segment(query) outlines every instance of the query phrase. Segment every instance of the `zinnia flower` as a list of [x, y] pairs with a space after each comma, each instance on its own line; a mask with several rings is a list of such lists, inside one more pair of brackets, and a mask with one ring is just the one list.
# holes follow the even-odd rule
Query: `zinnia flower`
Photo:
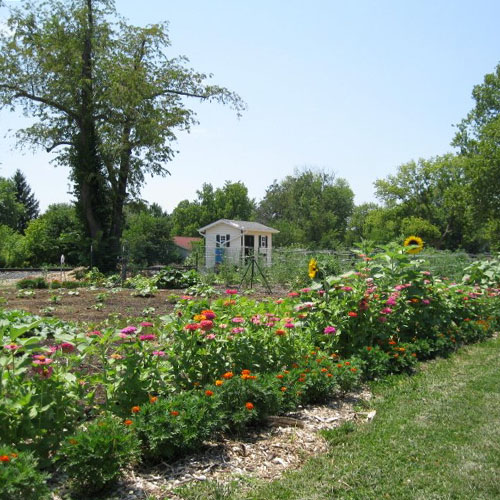
[[89, 332], [85, 335], [88, 337], [97, 336], [101, 336], [101, 332], [97, 330]]
[[211, 310], [203, 310], [201, 314], [203, 314], [207, 320], [212, 320], [216, 318], [216, 314]]
[[201, 329], [205, 331], [207, 331], [213, 328], [214, 324], [212, 320], [206, 319], [200, 322]]
[[254, 409], [254, 407], [253, 403], [249, 402], [246, 402], [245, 405], [246, 409], [250, 411]]
[[137, 329], [135, 326], [127, 326], [121, 330], [121, 333], [128, 334], [134, 333]]
[[64, 353], [70, 353], [74, 351], [75, 350], [75, 346], [72, 343], [66, 342], [63, 343], [59, 345], [61, 346], [59, 346]]
[[234, 289], [227, 289], [225, 292], [226, 294], [231, 295], [236, 295], [238, 292], [238, 290]]
[[206, 390], [205, 393], [205, 395], [209, 397], [213, 396], [214, 392], [213, 394], [213, 391], [209, 390]]
[[234, 323], [244, 323], [244, 318], [240, 317], [235, 317], [230, 320]]
[[336, 332], [336, 328], [332, 326], [327, 326], [324, 330], [324, 334], [334, 334]]
[[140, 406], [133, 406], [131, 409], [132, 413], [139, 413], [141, 409]]
[[226, 372], [222, 377], [226, 379], [230, 379], [234, 376], [233, 372]]
[[152, 352], [152, 355], [159, 356], [157, 357], [162, 357], [166, 356], [166, 353], [164, 351], [158, 350], [156, 350]]
[[241, 327], [236, 327], [231, 330], [231, 331], [233, 334], [237, 334], [242, 333], [245, 331], [245, 328]]
[[140, 325], [142, 327], [152, 327], [153, 325], [153, 323], [149, 322], [141, 322]]
[[358, 315], [357, 313], [353, 311], [349, 311], [348, 314], [349, 317], [357, 317]]
[[124, 425], [129, 426], [133, 424], [133, 421], [129, 419], [127, 419], [124, 421]]
[[151, 341], [156, 339], [156, 336], [153, 334], [147, 334], [143, 335], [140, 335], [139, 340], [142, 341]]
[[22, 346], [20, 346], [16, 344], [8, 344], [3, 347], [6, 349], [12, 351], [19, 349]]

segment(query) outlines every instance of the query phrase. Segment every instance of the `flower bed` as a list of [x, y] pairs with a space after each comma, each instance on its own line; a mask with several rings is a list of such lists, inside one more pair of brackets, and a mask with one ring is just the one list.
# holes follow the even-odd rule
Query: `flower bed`
[[[42, 320], [17, 312], [0, 312], [0, 330], [3, 348], [0, 357], [2, 388], [0, 441], [11, 454], [32, 453], [31, 468], [39, 460], [42, 467], [60, 466], [75, 483], [87, 491], [98, 490], [119, 475], [121, 467], [140, 459], [153, 462], [174, 460], [222, 432], [243, 432], [246, 427], [263, 423], [266, 418], [308, 403], [316, 403], [355, 386], [363, 378], [379, 377], [391, 372], [411, 371], [418, 360], [453, 352], [460, 344], [481, 340], [494, 332], [498, 321], [498, 289], [461, 286], [436, 277], [419, 267], [419, 261], [397, 247], [371, 258], [361, 254], [358, 269], [340, 277], [324, 276], [318, 263], [309, 268], [315, 279], [309, 287], [277, 300], [270, 299], [257, 302], [241, 296], [234, 290], [228, 290], [226, 297], [212, 301], [183, 296], [172, 313], [153, 323], [142, 320], [121, 328], [113, 324], [98, 331], [81, 331], [80, 327], [54, 320]], [[9, 459], [0, 464], [4, 471], [15, 463]]]

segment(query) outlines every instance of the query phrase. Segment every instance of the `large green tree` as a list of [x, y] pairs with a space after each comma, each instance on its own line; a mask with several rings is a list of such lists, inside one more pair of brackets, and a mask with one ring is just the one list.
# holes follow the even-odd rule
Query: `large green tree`
[[39, 203], [36, 199], [28, 183], [24, 174], [18, 169], [15, 173], [12, 179], [15, 185], [16, 193], [16, 200], [23, 205], [24, 211], [18, 222], [17, 227], [19, 232], [24, 233], [25, 230], [29, 222], [39, 216]]
[[226, 181], [223, 187], [214, 189], [210, 183], [204, 183], [197, 193], [197, 199], [193, 201], [185, 200], [181, 201], [173, 211], [171, 216], [173, 225], [172, 234], [186, 236], [198, 236], [198, 229], [221, 218], [239, 220], [253, 220], [255, 216], [255, 201], [249, 197], [247, 187], [241, 182], [234, 182]]
[[275, 181], [267, 190], [265, 195], [258, 208], [258, 220], [280, 230], [274, 241], [279, 245], [299, 244], [318, 247], [335, 247], [344, 240], [349, 218], [354, 208], [353, 200], [354, 196], [353, 192], [346, 181], [329, 173], [310, 169], [296, 170], [294, 175], [288, 176], [280, 182]]
[[21, 142], [43, 147], [55, 153], [57, 162], [70, 167], [78, 213], [94, 246], [98, 264], [105, 268], [114, 268], [124, 224], [123, 209], [128, 197], [138, 195], [146, 174], [167, 175], [166, 165], [175, 154], [172, 144], [176, 139], [175, 130], [188, 130], [195, 122], [194, 112], [185, 105], [184, 99], [189, 97], [229, 104], [239, 112], [245, 107], [239, 97], [225, 88], [208, 84], [206, 75], [188, 68], [186, 58], [168, 58], [167, 53], [169, 42], [166, 24], [137, 27], [129, 25], [117, 15], [112, 0], [48, 0], [43, 3], [24, 0], [20, 7], [10, 9], [8, 28], [0, 33], [0, 107], [19, 109], [36, 120], [34, 124], [18, 133]]
[[7, 226], [15, 230], [17, 230], [19, 222], [23, 218], [25, 211], [24, 205], [17, 200], [16, 193], [16, 186], [14, 180], [0, 177], [0, 224]]
[[486, 224], [491, 223], [498, 225], [500, 221], [500, 63], [493, 72], [485, 75], [483, 83], [474, 86], [472, 93], [475, 104], [473, 108], [458, 126], [458, 130], [452, 144], [459, 148], [461, 156], [467, 159], [467, 172], [477, 220]]

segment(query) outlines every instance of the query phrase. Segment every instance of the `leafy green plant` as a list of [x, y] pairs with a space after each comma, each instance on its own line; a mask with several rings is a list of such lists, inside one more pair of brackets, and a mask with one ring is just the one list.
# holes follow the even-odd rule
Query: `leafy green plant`
[[46, 482], [48, 475], [39, 471], [37, 467], [39, 463], [32, 453], [24, 451], [20, 451], [4, 445], [0, 445], [0, 499], [10, 500], [14, 499], [33, 500], [44, 500], [50, 498], [50, 492]]
[[190, 287], [197, 284], [201, 281], [199, 274], [196, 270], [181, 271], [181, 270], [169, 267], [166, 267], [154, 276], [156, 286], [161, 289], [177, 289]]
[[104, 416], [96, 419], [66, 439], [58, 452], [57, 459], [62, 469], [68, 476], [75, 490], [90, 493], [98, 492], [119, 478], [124, 468], [136, 464], [139, 458], [139, 442], [136, 435], [129, 426], [120, 419], [113, 416]]
[[45, 289], [49, 287], [48, 282], [42, 277], [35, 278], [27, 278], [19, 280], [16, 284], [17, 289]]
[[214, 391], [206, 392], [199, 390], [193, 390], [184, 392], [166, 399], [159, 397], [152, 402], [141, 405], [133, 418], [133, 425], [142, 443], [144, 457], [149, 460], [170, 460], [198, 449], [203, 442], [212, 436], [214, 432], [222, 429], [222, 414], [219, 408], [220, 402]]

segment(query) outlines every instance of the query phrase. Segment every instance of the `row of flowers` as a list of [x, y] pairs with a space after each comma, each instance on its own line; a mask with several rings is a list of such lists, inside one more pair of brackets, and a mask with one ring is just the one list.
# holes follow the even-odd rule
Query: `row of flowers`
[[[241, 431], [245, 426], [263, 421], [267, 415], [319, 400], [351, 387], [362, 377], [371, 378], [413, 369], [418, 360], [447, 354], [463, 343], [482, 340], [498, 328], [498, 289], [463, 286], [433, 275], [397, 247], [372, 257], [361, 256], [357, 270], [342, 276], [325, 276], [318, 261], [313, 263], [314, 280], [309, 287], [280, 298], [256, 302], [228, 289], [227, 297], [212, 301], [181, 297], [174, 312], [153, 321], [148, 317], [125, 326], [111, 323], [104, 327], [82, 331], [80, 327], [50, 319], [42, 320], [14, 312], [1, 312], [2, 349], [0, 354], [1, 416], [0, 440], [15, 454], [31, 449], [47, 467], [54, 456], [64, 457], [66, 472], [88, 488], [105, 484], [89, 462], [99, 463], [84, 446], [98, 446], [81, 437], [80, 425], [88, 437], [97, 424], [89, 424], [89, 416], [135, 439], [138, 451], [129, 454], [149, 460], [173, 460], [183, 451], [197, 448], [202, 441], [224, 430]], [[108, 460], [118, 465], [123, 463], [116, 457]], [[1, 462], [14, 467], [11, 459]]]

